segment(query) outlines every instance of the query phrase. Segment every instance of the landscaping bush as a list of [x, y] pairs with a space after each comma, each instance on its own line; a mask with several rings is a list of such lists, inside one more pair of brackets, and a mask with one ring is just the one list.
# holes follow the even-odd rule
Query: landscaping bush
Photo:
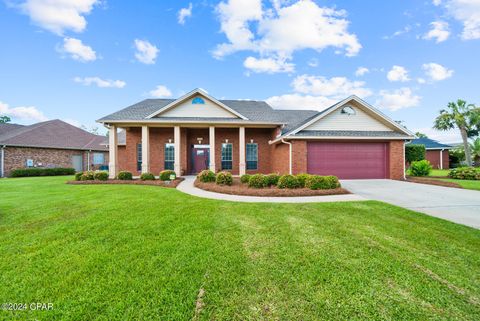
[[120, 171], [117, 175], [117, 179], [120, 180], [132, 180], [133, 178], [133, 176], [131, 172], [127, 171]]
[[75, 181], [80, 181], [81, 179], [82, 174], [83, 176], [83, 172], [79, 172], [75, 173]]
[[70, 175], [74, 175], [75, 173], [75, 169], [71, 168], [25, 168], [23, 169], [16, 169], [11, 172], [10, 176], [13, 177], [24, 177], [45, 176], [49, 176]]
[[306, 181], [310, 176], [309, 174], [303, 173], [301, 174], [296, 175], [297, 178], [299, 182], [299, 186], [300, 188], [304, 188], [306, 183]]
[[107, 181], [109, 175], [107, 171], [96, 171], [94, 174], [94, 179], [96, 180]]
[[140, 177], [140, 178], [142, 181], [149, 180], [155, 180], [155, 176], [151, 173], [142, 173]]
[[405, 158], [406, 162], [411, 164], [412, 162], [417, 161], [424, 160], [425, 158], [426, 151], [425, 149], [425, 145], [409, 144], [405, 145]]
[[334, 189], [340, 187], [340, 184], [337, 177], [335, 176], [328, 176], [310, 175], [307, 179], [305, 183], [305, 187], [306, 187], [313, 190], [317, 190], [321, 189], [323, 190], [330, 189]]
[[83, 172], [80, 178], [81, 182], [82, 181], [94, 180], [95, 179], [94, 172], [92, 171], [86, 171], [84, 172]]
[[246, 184], [248, 184], [249, 180], [251, 176], [252, 175], [247, 174], [243, 174], [245, 175], [242, 175], [240, 179], [241, 183]]
[[292, 189], [299, 188], [300, 186], [299, 182], [297, 177], [292, 175], [284, 175], [280, 177], [278, 181], [277, 187], [282, 189], [287, 188]]
[[418, 161], [414, 161], [411, 163], [410, 170], [410, 174], [413, 176], [428, 176], [432, 170], [432, 166], [428, 160], [422, 160]]
[[254, 188], [263, 188], [268, 186], [269, 181], [267, 176], [260, 174], [255, 174], [250, 177], [248, 184], [249, 187]]
[[165, 171], [161, 171], [159, 175], [159, 179], [163, 181], [169, 181], [171, 175], [175, 175], [176, 178], [176, 176], [175, 172], [172, 170], [163, 170]]
[[280, 175], [273, 173], [271, 174], [269, 174], [265, 177], [266, 179], [267, 186], [276, 186], [280, 177]]
[[197, 176], [198, 179], [202, 182], [206, 183], [211, 182], [215, 182], [216, 178], [215, 173], [209, 170], [202, 170]]
[[454, 179], [469, 180], [480, 180], [480, 171], [472, 167], [461, 167], [450, 170], [448, 175], [449, 177]]
[[223, 171], [216, 174], [216, 184], [221, 185], [226, 185], [231, 186], [233, 183], [233, 178], [231, 173], [229, 172]]

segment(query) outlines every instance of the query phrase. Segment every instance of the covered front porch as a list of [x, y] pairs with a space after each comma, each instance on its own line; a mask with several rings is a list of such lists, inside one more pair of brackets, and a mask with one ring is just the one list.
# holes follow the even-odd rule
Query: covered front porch
[[[134, 176], [149, 172], [156, 175], [163, 170], [174, 170], [177, 176], [196, 174], [202, 170], [209, 169], [215, 172], [222, 170], [230, 171], [235, 175], [242, 175], [247, 173], [270, 172], [270, 152], [271, 146], [267, 143], [274, 137], [275, 127], [271, 126], [267, 127], [225, 126], [226, 125], [212, 126], [199, 124], [195, 125], [161, 126], [154, 124], [125, 126], [109, 125], [109, 151], [110, 155], [109, 174], [110, 178], [114, 178], [119, 171], [126, 170], [132, 172]], [[125, 144], [118, 145], [118, 128], [125, 130]]]

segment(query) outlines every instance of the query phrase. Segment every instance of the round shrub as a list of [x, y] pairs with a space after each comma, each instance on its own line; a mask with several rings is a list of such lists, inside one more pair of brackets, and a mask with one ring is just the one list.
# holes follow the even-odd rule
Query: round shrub
[[202, 170], [197, 176], [198, 179], [202, 182], [206, 183], [211, 182], [215, 182], [216, 179], [215, 174], [215, 173], [209, 170]]
[[142, 173], [140, 177], [140, 178], [142, 181], [149, 180], [155, 180], [155, 176], [151, 173]]
[[245, 174], [241, 176], [240, 179], [241, 183], [246, 184], [248, 184], [249, 180], [251, 176], [252, 175], [246, 174]]
[[83, 172], [79, 172], [75, 173], [75, 181], [80, 181], [81, 179], [82, 174], [83, 176]]
[[277, 187], [282, 189], [287, 188], [292, 189], [299, 188], [300, 186], [298, 179], [298, 178], [292, 175], [284, 175], [280, 177], [278, 182]]
[[94, 172], [92, 171], [86, 171], [84, 172], [83, 172], [80, 178], [81, 181], [94, 180]]
[[448, 176], [451, 178], [455, 179], [472, 180], [480, 180], [480, 170], [478, 170], [472, 167], [461, 167], [450, 170]]
[[248, 181], [248, 186], [252, 188], [263, 188], [267, 186], [268, 186], [268, 180], [267, 176], [260, 174], [256, 174], [251, 176], [249, 182]]
[[109, 175], [107, 171], [96, 171], [94, 174], [94, 179], [97, 180], [105, 181], [109, 179], [108, 178]]
[[335, 176], [328, 176], [310, 175], [307, 179], [305, 183], [305, 187], [306, 187], [313, 190], [326, 189], [334, 189], [340, 187], [340, 184], [337, 177]]
[[173, 175], [174, 175], [176, 179], [176, 175], [174, 171], [172, 170], [163, 170], [165, 171], [161, 171], [159, 175], [159, 179], [163, 181], [168, 181], [170, 180], [170, 176]]
[[233, 183], [233, 178], [231, 173], [229, 172], [223, 171], [216, 174], [216, 184], [221, 185], [226, 185], [231, 186]]
[[311, 175], [304, 173], [303, 173], [296, 175], [296, 176], [299, 182], [299, 187], [304, 189], [305, 185], [307, 178]]
[[329, 182], [331, 190], [332, 189], [341, 187], [341, 185], [339, 181], [338, 177], [331, 175], [329, 176], [325, 176], [327, 181]]
[[410, 174], [413, 176], [428, 176], [432, 170], [432, 166], [428, 160], [422, 160], [418, 161], [414, 161], [411, 163], [410, 170]]
[[132, 180], [133, 178], [133, 176], [131, 172], [127, 171], [120, 171], [117, 175], [117, 179], [120, 180]]
[[276, 186], [280, 177], [280, 175], [274, 173], [270, 173], [272, 174], [269, 174], [265, 177], [266, 179], [267, 186]]

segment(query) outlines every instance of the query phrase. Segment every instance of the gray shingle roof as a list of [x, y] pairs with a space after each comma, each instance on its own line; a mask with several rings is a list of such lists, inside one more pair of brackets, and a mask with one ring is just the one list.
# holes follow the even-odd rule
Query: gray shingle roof
[[29, 147], [55, 148], [64, 149], [93, 150], [107, 150], [106, 146], [101, 144], [105, 138], [104, 136], [95, 135], [79, 128], [57, 119], [38, 123], [28, 126], [17, 127], [0, 135], [0, 145]]
[[24, 125], [8, 123], [0, 123], [0, 136], [4, 135], [5, 134], [10, 133], [14, 131], [23, 127], [24, 127]]
[[301, 137], [306, 136], [329, 137], [341, 136], [350, 137], [405, 137], [406, 135], [398, 132], [390, 131], [348, 131], [326, 130], [319, 130], [315, 131], [311, 130], [304, 130], [297, 133], [292, 136], [299, 136]]
[[452, 148], [452, 146], [440, 143], [434, 140], [427, 138], [418, 138], [411, 141], [411, 144], [425, 145], [425, 148], [428, 149], [447, 149]]

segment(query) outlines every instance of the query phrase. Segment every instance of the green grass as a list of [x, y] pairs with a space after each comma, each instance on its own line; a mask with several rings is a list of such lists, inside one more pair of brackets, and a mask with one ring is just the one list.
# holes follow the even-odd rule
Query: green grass
[[53, 311], [0, 311], [0, 319], [83, 320], [342, 320], [350, 319], [425, 320], [480, 319], [480, 231], [379, 202], [320, 203], [316, 204], [258, 204], [235, 203], [195, 198], [175, 190], [151, 186], [105, 185], [65, 185], [66, 177], [8, 179], [0, 180], [0, 302], [41, 302], [54, 304]]
[[429, 176], [446, 176], [444, 177], [448, 176], [449, 170], [450, 169], [432, 169], [432, 170]]
[[480, 190], [480, 180], [467, 180], [453, 179], [447, 178], [449, 179], [445, 179], [441, 178], [443, 179], [438, 179], [440, 180], [457, 183], [458, 184], [464, 188], [467, 189], [476, 190]]

